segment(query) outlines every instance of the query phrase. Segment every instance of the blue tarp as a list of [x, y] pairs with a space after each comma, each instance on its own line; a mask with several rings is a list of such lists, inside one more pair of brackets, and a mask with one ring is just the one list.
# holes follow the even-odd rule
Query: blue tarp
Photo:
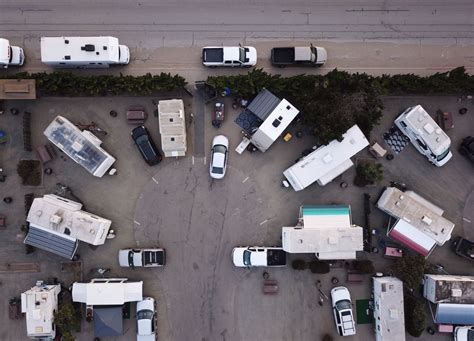
[[466, 325], [470, 325], [474, 324], [474, 304], [463, 304], [443, 303], [439, 303], [436, 310], [435, 319], [436, 324], [445, 324]]

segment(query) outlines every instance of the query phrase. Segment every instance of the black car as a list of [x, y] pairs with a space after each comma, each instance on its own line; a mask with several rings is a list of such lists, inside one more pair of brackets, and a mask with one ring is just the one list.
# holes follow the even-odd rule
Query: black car
[[453, 239], [451, 245], [452, 250], [459, 256], [474, 261], [474, 242], [473, 242], [459, 236]]
[[162, 160], [162, 156], [152, 139], [147, 130], [144, 126], [140, 126], [136, 128], [131, 132], [132, 137], [144, 159], [149, 165], [156, 165]]
[[462, 140], [462, 142], [459, 148], [459, 150], [460, 154], [466, 157], [472, 162], [474, 163], [474, 137], [470, 136], [468, 136]]

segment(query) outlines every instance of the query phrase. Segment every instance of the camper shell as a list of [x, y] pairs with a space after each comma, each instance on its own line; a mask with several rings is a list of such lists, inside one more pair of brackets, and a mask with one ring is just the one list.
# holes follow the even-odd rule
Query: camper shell
[[106, 68], [112, 65], [121, 65], [128, 64], [130, 59], [130, 52], [128, 47], [124, 45], [120, 45], [118, 38], [107, 36], [99, 36], [97, 37], [41, 37], [41, 61], [49, 66], [58, 67], [101, 68]]
[[430, 162], [439, 167], [443, 166], [445, 164], [452, 158], [452, 154], [450, 150], [451, 141], [447, 134], [442, 130], [431, 116], [420, 105], [416, 105], [405, 110], [395, 121], [395, 125], [400, 129], [402, 133], [408, 137], [413, 145], [419, 152], [427, 157]]
[[300, 191], [317, 181], [319, 185], [323, 186], [330, 182], [335, 178], [353, 166], [353, 162], [349, 159], [370, 144], [358, 126], [355, 125], [342, 135], [342, 141], [334, 140], [327, 145], [321, 146], [295, 164], [284, 171], [283, 174], [291, 185], [295, 191]]

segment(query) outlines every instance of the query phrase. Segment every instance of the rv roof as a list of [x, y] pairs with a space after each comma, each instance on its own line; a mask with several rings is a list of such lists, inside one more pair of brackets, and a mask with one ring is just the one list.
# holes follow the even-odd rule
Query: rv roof
[[[113, 61], [119, 61], [119, 43], [118, 38], [107, 36], [99, 36], [97, 37], [41, 37], [41, 58], [42, 62], [67, 62], [68, 60], [65, 56], [69, 56], [70, 60], [76, 62], [90, 62]], [[86, 45], [90, 45], [94, 47], [92, 52], [85, 49]]]
[[438, 208], [417, 194], [411, 191], [403, 192], [397, 188], [393, 187], [387, 187], [377, 203], [377, 207], [389, 214], [405, 221], [415, 228], [435, 241], [438, 245], [442, 245], [451, 238], [451, 234], [454, 227], [453, 223], [441, 216], [442, 210]]
[[421, 105], [417, 105], [410, 110], [405, 116], [404, 120], [411, 129], [417, 132], [417, 134], [421, 135], [423, 139], [430, 149], [437, 155], [439, 155], [449, 147], [451, 142], [450, 139], [444, 131], [439, 127], [431, 116], [425, 111]]
[[430, 278], [434, 280], [435, 292], [435, 301], [438, 302], [442, 301], [444, 302], [468, 304], [474, 304], [474, 276], [443, 275], [431, 274], [426, 274], [424, 278]]
[[173, 99], [171, 100], [163, 100], [158, 102], [159, 122], [159, 128], [161, 136], [162, 145], [162, 149], [166, 157], [171, 156], [184, 156], [187, 149], [185, 120], [184, 103], [182, 99]]
[[27, 220], [31, 225], [56, 232], [85, 242], [94, 245], [99, 245], [104, 244], [108, 231], [111, 225], [111, 221], [81, 210], [82, 204], [54, 195], [50, 194], [40, 198], [35, 198], [28, 213]]
[[88, 283], [73, 283], [72, 296], [74, 302], [80, 302], [89, 305], [121, 305], [127, 302], [139, 301], [143, 299], [142, 292], [143, 282], [129, 282], [122, 278], [111, 278], [106, 280], [100, 281], [92, 280]]
[[403, 292], [403, 283], [398, 279], [394, 277], [373, 277], [373, 291], [374, 299], [377, 303], [374, 307], [374, 318], [380, 326], [376, 331], [376, 341], [405, 341], [404, 311]]

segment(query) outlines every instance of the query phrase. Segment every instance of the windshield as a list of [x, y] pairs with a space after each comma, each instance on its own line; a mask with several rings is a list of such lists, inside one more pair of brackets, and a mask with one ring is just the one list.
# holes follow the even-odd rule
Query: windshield
[[9, 63], [11, 63], [13, 58], [13, 52], [11, 47], [10, 45], [8, 50], [9, 56]]
[[214, 153], [220, 153], [225, 154], [226, 152], [226, 147], [222, 145], [215, 145], [213, 149]]
[[251, 265], [250, 256], [251, 258], [251, 252], [246, 250], [245, 250], [243, 255], [243, 259], [244, 265], [249, 266]]
[[441, 161], [443, 159], [448, 155], [450, 151], [449, 148], [448, 149], [437, 157], [437, 161]]
[[245, 63], [246, 57], [245, 49], [241, 47], [240, 49], [239, 47], [239, 61], [243, 63]]
[[351, 309], [351, 304], [349, 300], [341, 300], [336, 303], [336, 309], [339, 311], [347, 309]]
[[137, 318], [138, 320], [142, 319], [146, 319], [151, 320], [153, 316], [153, 311], [151, 310], [142, 310], [137, 313]]
[[468, 332], [467, 337], [468, 335], [467, 340], [470, 341], [474, 341], [474, 330], [470, 329]]
[[130, 267], [133, 267], [134, 266], [133, 259], [134, 253], [133, 251], [129, 251], [128, 256], [128, 262]]

